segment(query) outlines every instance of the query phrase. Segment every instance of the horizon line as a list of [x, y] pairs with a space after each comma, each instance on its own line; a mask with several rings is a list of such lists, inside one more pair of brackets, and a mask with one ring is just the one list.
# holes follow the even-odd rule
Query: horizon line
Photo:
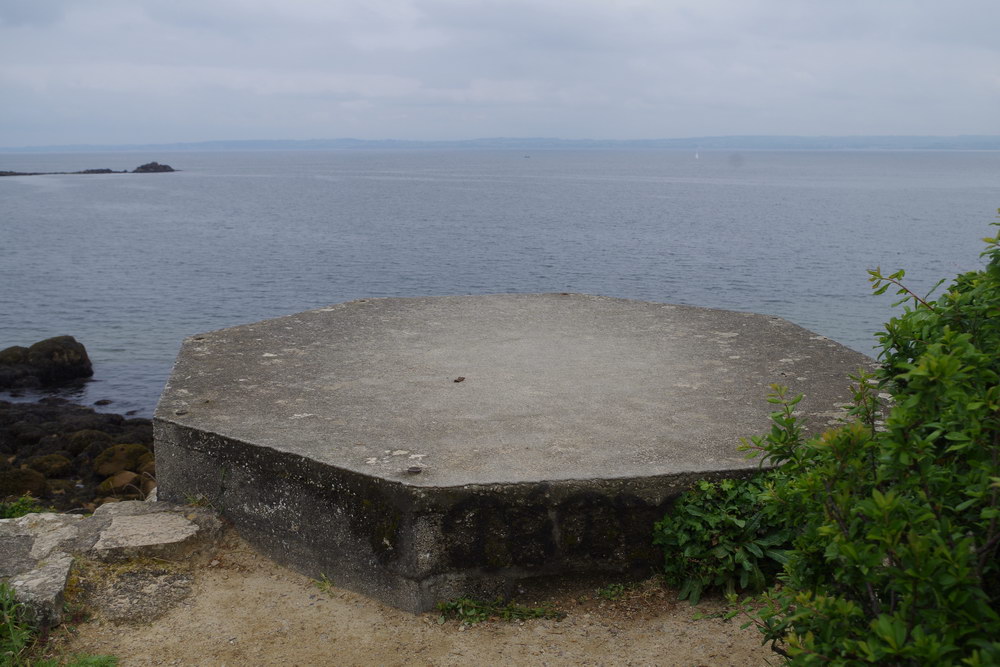
[[361, 139], [349, 137], [297, 139], [214, 139], [191, 141], [167, 141], [139, 143], [97, 143], [0, 146], [1, 152], [15, 152], [103, 150], [135, 150], [155, 148], [201, 147], [225, 145], [304, 144], [335, 144], [360, 146], [379, 144], [396, 146], [494, 144], [535, 144], [537, 148], [542, 143], [572, 145], [594, 144], [617, 145], [657, 144], [661, 147], [698, 148], [709, 150], [716, 148], [734, 148], [733, 143], [748, 142], [762, 146], [767, 143], [798, 143], [833, 142], [840, 144], [883, 142], [898, 143], [915, 142], [984, 143], [992, 144], [989, 150], [1000, 149], [1000, 134], [921, 135], [917, 134], [825, 134], [821, 135], [736, 134], [665, 138], [611, 139], [546, 137], [538, 136], [500, 136], [457, 139], [401, 139], [397, 138]]

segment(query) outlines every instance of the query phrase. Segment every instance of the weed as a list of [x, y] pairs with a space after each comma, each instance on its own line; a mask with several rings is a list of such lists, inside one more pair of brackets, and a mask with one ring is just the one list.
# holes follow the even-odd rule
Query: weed
[[195, 494], [185, 494], [185, 504], [192, 507], [204, 507], [211, 506], [211, 503], [205, 495], [201, 493]]
[[618, 600], [624, 597], [629, 591], [635, 587], [635, 584], [619, 583], [613, 583], [596, 590], [598, 597], [605, 600], [612, 601]]
[[325, 594], [331, 594], [335, 586], [333, 582], [328, 578], [326, 574], [321, 574], [319, 579], [314, 580], [314, 584], [319, 591]]
[[536, 607], [527, 607], [510, 603], [505, 603], [499, 597], [492, 602], [480, 601], [468, 598], [459, 598], [454, 600], [438, 603], [438, 609], [441, 613], [438, 623], [442, 624], [450, 618], [460, 621], [463, 625], [471, 625], [496, 618], [506, 621], [510, 621], [534, 619], [552, 619], [559, 620], [565, 617], [565, 612], [556, 609], [548, 602]]
[[73, 655], [58, 659], [51, 659], [32, 661], [29, 667], [116, 667], [119, 659], [113, 656], [101, 655]]
[[5, 583], [0, 583], [0, 664], [9, 665], [18, 665], [34, 639], [34, 630], [24, 617], [23, 605], [17, 601], [13, 590]]
[[14, 500], [0, 502], [0, 519], [18, 518], [27, 514], [50, 511], [49, 509], [42, 505], [28, 493]]

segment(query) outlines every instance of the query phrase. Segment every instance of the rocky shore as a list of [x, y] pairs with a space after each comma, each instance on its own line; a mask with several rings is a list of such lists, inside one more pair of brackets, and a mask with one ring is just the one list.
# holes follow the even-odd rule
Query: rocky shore
[[58, 398], [47, 398], [35, 403], [13, 403], [0, 400], [0, 501], [29, 493], [46, 505], [61, 511], [92, 511], [104, 502], [145, 498], [155, 487], [155, 468], [151, 420], [143, 418], [129, 418], [118, 414], [98, 413], [89, 408], [73, 404]]
[[[149, 419], [104, 413], [58, 398], [46, 398], [34, 403], [0, 401], [0, 502], [28, 494], [60, 511], [91, 511], [105, 502], [145, 498], [155, 487], [152, 423]], [[50, 387], [87, 378], [94, 373], [85, 347], [69, 335], [42, 340], [28, 347], [15, 346], [0, 350], [0, 389], [15, 391], [24, 388]]]

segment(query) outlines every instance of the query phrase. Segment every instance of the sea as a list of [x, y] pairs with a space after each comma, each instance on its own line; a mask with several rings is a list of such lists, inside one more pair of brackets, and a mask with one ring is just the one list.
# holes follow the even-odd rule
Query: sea
[[[994, 232], [1000, 198], [1000, 151], [767, 151], [356, 149], [319, 151], [0, 153], [0, 171], [47, 172], [105, 168], [128, 171], [152, 159], [173, 166], [175, 173], [0, 177], [0, 349], [69, 333], [86, 346], [96, 371], [92, 381], [54, 393], [84, 404], [111, 401], [100, 409], [150, 417], [185, 336], [360, 298], [466, 294], [575, 292], [777, 315], [872, 356], [876, 333], [894, 313], [892, 295], [872, 296], [867, 269], [906, 270], [906, 282], [918, 293], [981, 265], [982, 237]], [[40, 392], [22, 392], [2, 400], [37, 400]]]

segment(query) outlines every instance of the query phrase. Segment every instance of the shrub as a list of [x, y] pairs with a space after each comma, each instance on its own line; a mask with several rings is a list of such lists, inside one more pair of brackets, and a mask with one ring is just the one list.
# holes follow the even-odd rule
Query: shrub
[[678, 499], [671, 512], [654, 526], [654, 544], [663, 547], [665, 555], [664, 568], [667, 583], [679, 588], [679, 597], [697, 605], [703, 590], [720, 589], [730, 593], [740, 590], [759, 590], [769, 583], [786, 559], [784, 548], [788, 544], [790, 532], [761, 499], [769, 477], [747, 479], [725, 479], [717, 482], [701, 481]]
[[778, 526], [796, 526], [779, 585], [763, 597], [765, 607], [753, 617], [768, 642], [793, 664], [1000, 664], [1000, 328], [1000, 239], [987, 238], [986, 268], [960, 275], [940, 298], [920, 297], [904, 286], [902, 271], [885, 276], [877, 269], [869, 272], [877, 295], [894, 288], [906, 305], [902, 315], [892, 318], [879, 336], [883, 368], [877, 378], [879, 390], [889, 393], [891, 406], [883, 427], [878, 423], [879, 405], [871, 377], [856, 376], [854, 422], [804, 441], [782, 395], [771, 396], [783, 406], [771, 434], [745, 444], [777, 468], [760, 499]]

